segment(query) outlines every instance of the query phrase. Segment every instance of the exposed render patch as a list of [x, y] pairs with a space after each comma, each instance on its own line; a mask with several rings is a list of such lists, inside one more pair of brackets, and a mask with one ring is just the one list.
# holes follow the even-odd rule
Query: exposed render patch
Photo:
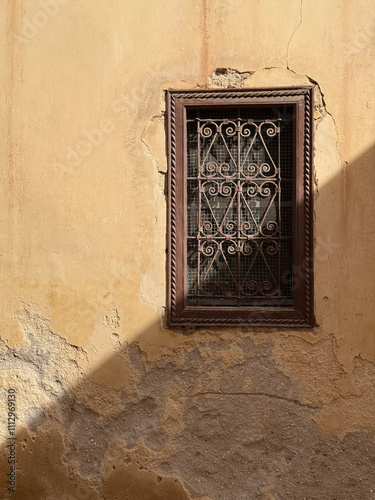
[[[184, 412], [184, 429], [173, 441], [176, 451], [163, 464], [164, 472], [178, 474], [194, 495], [206, 494], [217, 500], [233, 498], [237, 500], [263, 500], [269, 484], [273, 486], [272, 495], [277, 500], [295, 499], [324, 500], [342, 499], [369, 500], [373, 498], [372, 468], [375, 461], [375, 446], [372, 433], [358, 432], [347, 434], [342, 441], [337, 437], [324, 434], [311, 418], [320, 408], [307, 405], [296, 382], [282, 374], [276, 366], [270, 352], [271, 346], [269, 342], [257, 346], [247, 338], [237, 343], [243, 350], [245, 358], [229, 368], [213, 381], [205, 375], [209, 361], [201, 364], [196, 351], [188, 355], [183, 370], [185, 384], [193, 375], [193, 366], [201, 368], [201, 388], [193, 395], [187, 386], [184, 393], [190, 394]], [[241, 387], [246, 376], [252, 379], [251, 388], [247, 391]], [[206, 346], [214, 350], [218, 347], [213, 343]]]
[[113, 472], [107, 478], [104, 493], [105, 497], [115, 500], [189, 500], [190, 497], [178, 479], [170, 477], [164, 477], [157, 473], [151, 471], [145, 470], [135, 464], [127, 465], [123, 463], [117, 464], [113, 466]]
[[254, 72], [240, 72], [235, 69], [229, 68], [217, 68], [213, 73], [208, 79], [209, 85], [213, 87], [226, 88], [235, 88], [242, 87], [245, 80], [251, 76]]
[[[43, 460], [60, 463], [47, 483], [39, 482], [28, 487], [34, 498], [59, 498], [56, 488], [65, 480], [70, 491], [76, 483], [91, 492], [88, 498], [99, 499], [103, 497], [114, 500], [125, 487], [130, 499], [160, 500], [195, 499], [228, 500], [301, 499], [318, 500], [372, 500], [372, 471], [375, 460], [375, 445], [369, 432], [348, 433], [341, 442], [338, 437], [324, 434], [312, 420], [322, 406], [306, 398], [299, 383], [280, 371], [273, 357], [274, 346], [270, 339], [258, 344], [249, 338], [240, 338], [228, 345], [215, 340], [203, 340], [197, 336], [197, 345], [177, 359], [165, 358], [149, 364], [138, 347], [125, 345], [108, 363], [115, 366], [125, 355], [129, 357], [132, 369], [139, 375], [136, 385], [131, 381], [132, 392], [121, 386], [117, 392], [120, 402], [110, 415], [102, 411], [100, 401], [91, 408], [77, 400], [77, 394], [85, 394], [86, 401], [102, 397], [97, 385], [83, 379], [53, 402], [42, 417], [35, 413], [35, 422], [29, 422], [30, 431], [20, 433], [27, 444], [22, 456], [23, 467], [29, 467], [28, 447], [32, 437], [32, 448]], [[116, 439], [124, 452], [116, 454], [116, 461], [108, 462]], [[49, 329], [44, 325], [36, 334], [37, 340], [30, 343], [37, 344]], [[147, 449], [154, 461], [147, 463], [141, 449]], [[55, 366], [55, 353], [49, 359], [46, 352], [46, 363]], [[78, 350], [67, 345], [69, 355]], [[59, 347], [66, 344], [55, 335]], [[46, 366], [42, 366], [42, 373], [48, 373]], [[67, 469], [72, 479], [65, 479]], [[28, 318], [29, 324], [38, 319]]]
[[310, 410], [285, 401], [245, 395], [216, 395], [193, 398], [188, 403], [185, 414], [185, 431], [175, 440], [176, 452], [164, 462], [163, 470], [178, 474], [194, 493], [208, 493], [216, 500], [225, 500], [232, 498], [239, 500], [263, 500], [265, 487], [272, 484], [274, 498], [278, 500], [296, 499], [323, 500], [341, 499], [368, 500], [373, 499], [373, 469], [375, 461], [375, 447], [372, 433], [350, 433], [341, 441], [336, 437], [323, 434], [311, 419]]
[[294, 338], [276, 338], [273, 353], [279, 368], [284, 374], [298, 380], [303, 389], [306, 398], [309, 402], [322, 405], [320, 409], [313, 418], [323, 432], [329, 434], [334, 434], [342, 438], [350, 431], [370, 431], [375, 432], [375, 416], [373, 410], [375, 403], [375, 364], [357, 357], [354, 362], [354, 369], [353, 374], [348, 374], [337, 360], [338, 348], [333, 335], [312, 345], [302, 339]]
[[25, 305], [25, 308], [16, 315], [20, 328], [29, 342], [16, 349], [3, 350], [0, 354], [0, 369], [7, 370], [19, 370], [33, 373], [41, 388], [49, 397], [61, 395], [71, 384], [76, 382], [88, 368], [87, 356], [81, 348], [69, 344], [66, 340], [51, 331], [48, 319], [41, 316], [29, 305]]
[[118, 329], [120, 326], [120, 317], [117, 309], [114, 305], [110, 310], [107, 311], [103, 318], [103, 323], [113, 329]]

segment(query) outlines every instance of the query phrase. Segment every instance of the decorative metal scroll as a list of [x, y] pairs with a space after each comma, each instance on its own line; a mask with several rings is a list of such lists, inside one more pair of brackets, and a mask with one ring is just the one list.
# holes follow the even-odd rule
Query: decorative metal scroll
[[292, 261], [291, 229], [292, 223], [292, 152], [287, 137], [291, 129], [288, 121], [281, 118], [250, 118], [238, 115], [234, 119], [228, 111], [226, 117], [196, 112], [196, 116], [189, 116], [187, 127], [187, 213], [188, 217], [187, 242], [188, 305], [209, 306], [227, 306], [250, 305], [268, 306], [292, 303], [293, 290], [291, 273]]

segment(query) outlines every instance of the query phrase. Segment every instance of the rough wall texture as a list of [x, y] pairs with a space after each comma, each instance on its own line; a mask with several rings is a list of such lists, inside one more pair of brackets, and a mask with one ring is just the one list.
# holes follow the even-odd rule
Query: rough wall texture
[[[371, 0], [352, 2], [312, 0], [194, 0], [187, 2], [134, 0], [4, 0], [0, 6], [1, 82], [1, 135], [0, 258], [0, 374], [1, 498], [53, 500], [303, 500], [374, 500], [375, 428], [374, 244], [375, 118], [373, 63], [375, 55], [375, 8]], [[310, 330], [226, 328], [172, 331], [165, 328], [165, 194], [166, 166], [164, 89], [282, 86], [315, 83], [315, 310], [318, 326]], [[10, 443], [7, 402], [10, 389], [16, 391], [16, 492], [8, 491]]]

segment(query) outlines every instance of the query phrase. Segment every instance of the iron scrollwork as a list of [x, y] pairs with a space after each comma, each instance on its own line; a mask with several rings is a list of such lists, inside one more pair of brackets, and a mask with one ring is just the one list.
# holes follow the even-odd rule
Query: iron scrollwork
[[282, 297], [285, 293], [281, 281], [281, 188], [280, 143], [281, 119], [247, 119], [239, 117], [235, 119], [201, 118], [197, 117], [189, 122], [188, 151], [188, 191], [189, 195], [188, 206], [189, 220], [188, 235], [188, 304], [229, 305], [247, 303], [248, 299], [262, 299], [272, 297]]
[[172, 327], [258, 325], [278, 327], [310, 327], [314, 326], [313, 291], [313, 181], [312, 168], [313, 90], [311, 86], [260, 89], [171, 90], [166, 92], [168, 112], [168, 301], [168, 325]]

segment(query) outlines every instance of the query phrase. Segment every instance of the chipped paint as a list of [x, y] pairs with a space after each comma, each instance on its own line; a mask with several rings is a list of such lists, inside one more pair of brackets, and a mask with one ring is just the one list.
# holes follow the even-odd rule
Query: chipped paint
[[[104, 0], [73, 2], [66, 0], [7, 0], [0, 9], [0, 42], [6, 56], [0, 77], [4, 91], [0, 129], [4, 147], [0, 152], [3, 165], [1, 207], [0, 421], [6, 422], [6, 392], [11, 386], [17, 390], [17, 492], [6, 494], [5, 481], [7, 470], [7, 425], [1, 425], [0, 498], [63, 500], [219, 500], [334, 499], [373, 500], [375, 372], [374, 301], [374, 168], [373, 45], [368, 27], [375, 12], [371, 0], [346, 5], [299, 0], [286, 3], [261, 0], [221, 0], [214, 6], [206, 0], [176, 3], [114, 0], [110, 10]], [[189, 328], [170, 330], [165, 327], [166, 184], [165, 89], [260, 87], [315, 85], [314, 132], [315, 311], [317, 326], [311, 329], [223, 328]]]

